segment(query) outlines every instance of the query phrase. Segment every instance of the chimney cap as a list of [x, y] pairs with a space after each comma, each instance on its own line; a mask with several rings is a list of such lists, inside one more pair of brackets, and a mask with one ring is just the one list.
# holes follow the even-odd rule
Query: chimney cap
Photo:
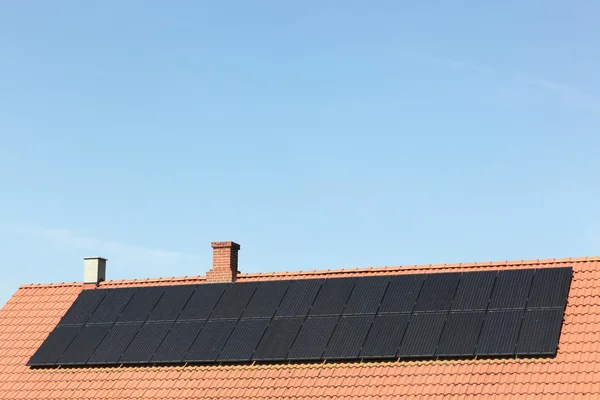
[[216, 242], [211, 242], [211, 246], [213, 249], [220, 248], [233, 248], [237, 250], [241, 250], [241, 246], [237, 243], [232, 241], [218, 241]]

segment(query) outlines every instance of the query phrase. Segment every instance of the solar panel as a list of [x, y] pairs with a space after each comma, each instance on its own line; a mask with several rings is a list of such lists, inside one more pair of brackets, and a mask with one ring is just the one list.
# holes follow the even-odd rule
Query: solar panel
[[528, 308], [554, 308], [565, 309], [572, 273], [572, 268], [553, 268], [537, 269], [533, 277], [532, 285], [527, 305]]
[[440, 273], [436, 274], [429, 274], [424, 282], [414, 309], [415, 312], [431, 312], [448, 311], [451, 306], [461, 274], [459, 273]]
[[314, 316], [339, 316], [342, 312], [351, 293], [355, 283], [355, 279], [351, 278], [345, 278], [341, 279], [326, 279], [323, 284], [310, 310], [309, 315]]
[[130, 343], [119, 360], [120, 363], [139, 363], [148, 362], [152, 357], [167, 334], [170, 328], [174, 324], [171, 322], [154, 322], [150, 323], [145, 323]]
[[304, 321], [304, 318], [274, 318], [269, 325], [256, 350], [253, 356], [253, 360], [266, 361], [271, 361], [284, 360], [294, 341]]
[[316, 296], [320, 289], [322, 282], [320, 279], [307, 279], [305, 280], [299, 280], [291, 282], [287, 292], [280, 305], [275, 315], [279, 317], [302, 317], [306, 316]]
[[450, 313], [447, 319], [437, 348], [436, 355], [440, 357], [451, 357], [470, 356], [474, 355], [482, 324], [486, 313], [479, 310], [479, 312], [466, 312]]
[[178, 321], [187, 320], [207, 320], [214, 308], [214, 307], [221, 297], [227, 286], [227, 284], [209, 284], [199, 285], [186, 304], [178, 318]]
[[395, 358], [409, 321], [412, 314], [386, 314], [376, 316], [360, 353], [360, 358], [368, 359], [377, 358]]
[[498, 271], [486, 271], [482, 272], [464, 273], [461, 277], [456, 294], [452, 303], [451, 311], [469, 311], [486, 310], [489, 302], [497, 272]]
[[338, 322], [333, 334], [323, 355], [323, 359], [357, 359], [375, 316], [373, 315], [359, 315], [357, 316], [342, 316]]
[[114, 324], [88, 360], [86, 364], [93, 365], [98, 364], [117, 364], [121, 356], [142, 325], [142, 323], [132, 323], [128, 324]]
[[522, 324], [516, 349], [516, 355], [552, 355], [556, 354], [563, 318], [563, 310], [527, 310]]
[[[129, 288], [123, 288], [121, 289], [104, 289], [100, 290], [96, 289], [91, 291], [105, 292], [106, 294], [87, 322], [89, 324], [95, 323], [104, 324], [114, 323], [133, 296], [135, 289]], [[86, 290], [81, 293], [87, 292]]]
[[523, 310], [510, 310], [506, 311], [501, 311], [487, 312], [475, 353], [478, 356], [506, 356], [515, 354], [515, 349], [524, 312]]
[[136, 289], [134, 295], [126, 306], [121, 314], [117, 319], [117, 322], [144, 322], [164, 292], [165, 287], [141, 287]]
[[81, 327], [77, 326], [57, 326], [50, 334], [30, 359], [27, 365], [34, 366], [55, 365], [57, 361], [78, 333]]
[[174, 286], [166, 287], [162, 296], [147, 319], [147, 321], [175, 321], [179, 315], [196, 288], [196, 285], [181, 285], [179, 286]]
[[255, 282], [249, 283], [229, 284], [227, 288], [216, 305], [209, 319], [237, 319], [241, 316], [259, 284]]
[[377, 312], [390, 279], [388, 276], [378, 276], [374, 277], [369, 277], [358, 279], [357, 280], [351, 295], [343, 312], [344, 315], [367, 314], [374, 314]]
[[175, 322], [172, 326], [170, 330], [151, 360], [156, 363], [177, 363], [182, 361], [194, 341], [200, 332], [206, 321], [201, 320], [199, 321], [193, 321]]
[[305, 321], [293, 344], [287, 357], [288, 360], [313, 360], [320, 359], [337, 323], [338, 317], [308, 317]]
[[64, 365], [74, 364], [72, 365], [84, 364], [94, 351], [108, 332], [112, 325], [103, 325], [97, 324], [84, 326], [73, 340], [57, 362], [57, 364]]
[[431, 357], [435, 355], [436, 349], [447, 315], [446, 313], [423, 313], [419, 314], [413, 314], [409, 323], [398, 352], [398, 356], [402, 358], [420, 358]]
[[254, 318], [252, 319], [240, 320], [236, 326], [218, 357], [218, 361], [234, 361], [241, 362], [250, 360], [269, 323], [270, 319], [260, 319]]
[[420, 274], [418, 275], [406, 275], [392, 276], [378, 311], [379, 314], [390, 313], [412, 313], [426, 275], [424, 274]]
[[268, 281], [264, 282], [261, 282], [246, 308], [242, 316], [244, 318], [271, 318], [274, 314], [285, 294], [289, 285], [289, 281]]
[[197, 362], [214, 362], [217, 358], [222, 349], [227, 341], [237, 322], [237, 320], [225, 319], [209, 321], [205, 324], [184, 358], [184, 361]]
[[532, 278], [535, 270], [531, 269], [515, 270], [500, 271], [497, 276], [494, 288], [489, 305], [489, 310], [506, 309], [524, 309], [526, 305]]
[[106, 291], [102, 290], [84, 290], [78, 297], [59, 323], [61, 325], [83, 325], [89, 318], [105, 296]]

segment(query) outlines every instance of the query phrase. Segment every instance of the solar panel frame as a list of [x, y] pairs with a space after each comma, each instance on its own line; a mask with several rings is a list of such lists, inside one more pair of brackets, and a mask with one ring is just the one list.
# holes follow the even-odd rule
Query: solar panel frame
[[534, 269], [519, 269], [517, 270], [502, 270], [498, 273], [488, 308], [490, 310], [525, 309], [533, 276], [535, 271]]
[[197, 287], [197, 285], [177, 285], [165, 287], [164, 292], [148, 317], [145, 321], [175, 321], [190, 298], [193, 294]]
[[57, 326], [44, 341], [32, 356], [27, 363], [28, 366], [41, 366], [56, 365], [56, 363], [66, 349], [79, 332], [81, 328], [80, 326]]
[[537, 309], [535, 310], [527, 310], [523, 319], [515, 352], [517, 356], [540, 355], [552, 356], [556, 354], [563, 323], [564, 315], [563, 311], [559, 309]]
[[137, 322], [133, 323], [126, 323], [114, 324], [97, 347], [96, 349], [88, 359], [85, 365], [98, 365], [117, 364], [121, 356], [142, 326], [142, 322]]
[[102, 290], [84, 290], [79, 294], [77, 298], [69, 309], [61, 319], [58, 325], [81, 325], [85, 324], [101, 302], [105, 296], [106, 291]]
[[469, 312], [457, 312], [448, 314], [436, 351], [436, 356], [441, 357], [457, 357], [474, 356], [476, 347], [486, 313], [485, 311], [471, 311]]
[[502, 356], [514, 356], [517, 342], [524, 314], [524, 310], [501, 310], [499, 311], [487, 311], [485, 318], [477, 345], [475, 355], [479, 357]]
[[325, 316], [323, 317], [308, 317], [304, 322], [286, 358], [288, 360], [316, 360], [321, 359], [323, 353], [330, 339], [337, 324], [339, 316]]
[[119, 360], [119, 363], [128, 364], [134, 364], [147, 363], [150, 361], [164, 339], [167, 335], [174, 322], [151, 322], [149, 323], [144, 323], [122, 354]]
[[165, 287], [159, 286], [151, 286], [149, 287], [140, 287], [136, 289], [134, 295], [118, 317], [116, 322], [130, 323], [133, 322], [144, 322], [148, 317], [164, 293]]
[[317, 294], [321, 288], [323, 281], [322, 279], [306, 279], [300, 280], [291, 281], [290, 285], [275, 314], [276, 317], [306, 317], [312, 305]]
[[424, 282], [414, 308], [414, 312], [436, 312], [449, 311], [461, 277], [461, 273], [436, 273], [434, 274], [428, 274]]
[[412, 314], [384, 314], [376, 316], [360, 352], [359, 358], [364, 359], [372, 359], [395, 358]]
[[93, 353], [104, 338], [112, 326], [111, 324], [95, 324], [91, 325], [84, 325], [73, 339], [56, 363], [60, 365], [80, 365], [85, 364], [88, 359]]
[[354, 287], [356, 279], [354, 278], [335, 278], [331, 279], [325, 279], [325, 280], [310, 309], [309, 316], [338, 316], [342, 313]]
[[389, 283], [378, 310], [378, 314], [399, 313], [412, 313], [423, 284], [427, 274], [411, 274], [409, 275], [399, 275], [391, 276]]
[[230, 336], [227, 342], [217, 357], [217, 361], [238, 362], [243, 362], [250, 361], [271, 320], [267, 319], [252, 318], [250, 319], [241, 319], [237, 324]]
[[127, 305], [135, 293], [136, 288], [120, 288], [116, 289], [96, 289], [94, 290], [107, 292], [104, 297], [85, 324], [107, 324], [114, 323], [120, 315], [123, 310]]
[[570, 283], [572, 278], [573, 270], [571, 266], [566, 268], [550, 268], [536, 269], [532, 282], [531, 289], [528, 298], [527, 309], [542, 308], [551, 308], [564, 309], [566, 306], [567, 298], [570, 288]]
[[284, 361], [304, 321], [304, 318], [293, 318], [287, 317], [277, 318], [277, 317], [272, 320], [257, 347], [253, 355], [252, 359], [258, 361]]
[[374, 277], [365, 277], [357, 279], [351, 294], [343, 311], [342, 315], [352, 315], [375, 314], [378, 310], [390, 280], [390, 276], [376, 276]]
[[286, 293], [290, 283], [290, 281], [265, 281], [260, 283], [242, 314], [242, 318], [272, 318], [280, 304]]
[[203, 284], [198, 286], [182, 310], [177, 319], [177, 321], [181, 321], [204, 320], [208, 319], [215, 306], [222, 296], [228, 285], [224, 283], [213, 283], [211, 284]]
[[217, 320], [208, 320], [204, 325], [185, 356], [183, 361], [188, 362], [214, 362], [217, 358], [225, 345], [229, 337], [237, 324], [237, 320], [229, 319], [219, 319]]
[[441, 313], [417, 313], [412, 315], [397, 354], [398, 358], [430, 358], [434, 356], [448, 314], [443, 312]]
[[452, 302], [451, 311], [483, 311], [487, 310], [497, 274], [497, 271], [481, 271], [477, 272], [462, 273], [456, 293]]
[[360, 315], [342, 316], [338, 321], [335, 329], [322, 356], [325, 359], [344, 359], [346, 360], [357, 359], [371, 327], [375, 314], [368, 314], [366, 315]]
[[211, 314], [209, 319], [238, 319], [240, 318], [258, 286], [258, 282], [246, 282], [242, 283], [228, 284], [227, 288], [215, 306]]
[[191, 346], [200, 332], [206, 321], [204, 320], [193, 320], [189, 321], [179, 321], [175, 322], [152, 357], [151, 361], [155, 363], [181, 363], [188, 352]]

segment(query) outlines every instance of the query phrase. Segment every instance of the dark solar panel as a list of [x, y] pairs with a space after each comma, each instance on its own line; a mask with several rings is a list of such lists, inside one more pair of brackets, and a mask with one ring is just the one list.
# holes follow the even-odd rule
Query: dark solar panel
[[342, 312], [351, 293], [356, 279], [350, 278], [344, 278], [342, 279], [326, 279], [323, 284], [310, 310], [309, 315], [314, 316], [339, 316]]
[[286, 294], [276, 312], [276, 316], [281, 317], [302, 317], [306, 316], [322, 284], [322, 280], [316, 279], [308, 279], [304, 280], [299, 280], [291, 282]]
[[447, 315], [446, 313], [424, 313], [420, 314], [413, 314], [409, 323], [398, 352], [398, 356], [402, 358], [420, 358], [431, 357], [435, 355], [436, 349]]
[[533, 277], [532, 285], [527, 305], [528, 308], [556, 308], [564, 310], [569, 290], [572, 273], [572, 268], [553, 268], [537, 269]]
[[250, 360], [269, 323], [270, 319], [263, 319], [251, 318], [253, 319], [240, 320], [236, 326], [218, 357], [218, 361], [236, 361], [241, 362]]
[[486, 313], [481, 311], [476, 312], [469, 312], [449, 313], [437, 348], [436, 355], [442, 357], [453, 357], [470, 356], [474, 355], [482, 324]]
[[135, 293], [120, 315], [117, 319], [117, 322], [141, 322], [145, 321], [163, 294], [165, 288], [157, 286], [158, 287], [142, 287], [135, 289]]
[[214, 362], [223, 348], [235, 326], [238, 321], [229, 319], [222, 319], [220, 320], [209, 320], [205, 324], [184, 358], [184, 361], [209, 362]]
[[152, 362], [159, 363], [174, 363], [181, 362], [184, 358], [192, 344], [198, 335], [205, 323], [202, 319], [198, 321], [191, 321], [175, 322], [171, 328], [171, 329], [152, 358]]
[[362, 346], [371, 327], [374, 315], [359, 315], [357, 316], [342, 316], [338, 322], [333, 334], [323, 355], [323, 359], [356, 359], [361, 351]]
[[142, 323], [131, 323], [129, 324], [116, 324], [112, 326], [108, 333], [103, 339], [100, 344], [88, 360], [87, 363], [91, 365], [98, 364], [117, 364], [121, 356], [128, 346], [131, 341], [135, 336], [142, 325]]
[[496, 355], [501, 356], [514, 355], [519, 332], [521, 326], [524, 310], [509, 310], [507, 311], [500, 311], [488, 312], [486, 315], [475, 353], [478, 356], [491, 356]]
[[269, 361], [284, 360], [294, 341], [304, 321], [304, 318], [274, 318], [269, 325], [258, 346], [253, 356], [253, 360]]
[[124, 288], [120, 289], [110, 289], [94, 290], [92, 291], [106, 292], [106, 294], [87, 322], [89, 324], [94, 323], [105, 324], [114, 323], [117, 319], [125, 307], [131, 299], [135, 291], [133, 288]]
[[406, 275], [392, 276], [378, 312], [379, 314], [388, 313], [412, 313], [426, 275], [424, 274], [419, 274], [417, 275]]
[[245, 310], [242, 316], [244, 318], [271, 318], [277, 309], [286, 292], [290, 282], [288, 281], [266, 281], [260, 283]]
[[179, 321], [186, 320], [206, 320], [209, 316], [225, 290], [228, 284], [205, 284], [199, 285], [188, 301], [178, 318]]
[[106, 290], [86, 290], [82, 292], [58, 324], [63, 325], [83, 325], [89, 318], [105, 296]]
[[185, 305], [193, 293], [196, 287], [195, 285], [182, 285], [180, 286], [174, 286], [166, 287], [164, 293], [156, 305], [147, 319], [147, 321], [172, 321], [176, 320]]
[[410, 318], [412, 314], [386, 314], [376, 316], [364, 343], [360, 354], [360, 358], [395, 358]]
[[119, 360], [120, 363], [147, 363], [152, 357], [167, 334], [174, 322], [153, 322], [151, 323], [145, 323], [133, 339]]
[[473, 311], [486, 310], [489, 302], [497, 272], [498, 271], [486, 271], [480, 272], [466, 273], [462, 274], [451, 308], [454, 311]]
[[96, 324], [84, 326], [78, 334], [73, 340], [57, 362], [57, 364], [65, 365], [72, 364], [76, 365], [84, 364], [92, 354], [108, 332], [112, 325], [104, 325]]
[[77, 326], [57, 326], [50, 334], [30, 359], [27, 365], [33, 366], [54, 365], [78, 333], [81, 327]]
[[496, 279], [489, 306], [489, 310], [506, 309], [524, 309], [526, 305], [532, 278], [535, 270], [531, 269], [513, 270], [500, 271]]
[[389, 276], [378, 276], [376, 277], [366, 277], [357, 280], [351, 295], [343, 312], [344, 315], [367, 314], [373, 314], [377, 312], [390, 279]]
[[552, 355], [556, 354], [563, 318], [563, 310], [527, 310], [522, 324], [516, 349], [516, 355]]
[[461, 274], [459, 273], [437, 273], [427, 275], [421, 290], [414, 309], [415, 312], [433, 312], [448, 311], [451, 306]]
[[308, 317], [305, 321], [290, 350], [287, 357], [288, 360], [311, 360], [320, 359], [337, 323], [338, 317]]
[[255, 282], [247, 283], [230, 284], [225, 291], [216, 305], [209, 319], [237, 319], [241, 316], [259, 284]]

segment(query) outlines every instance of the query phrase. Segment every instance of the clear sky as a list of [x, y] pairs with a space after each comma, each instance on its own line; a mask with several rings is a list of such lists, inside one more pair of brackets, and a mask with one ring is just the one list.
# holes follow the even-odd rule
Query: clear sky
[[0, 6], [0, 210], [1, 304], [23, 283], [82, 280], [84, 255], [108, 257], [108, 279], [204, 274], [211, 267], [211, 241], [232, 240], [241, 243], [240, 268], [243, 272], [336, 268], [600, 255], [600, 51], [598, 46], [600, 5], [597, 1], [212, 1], [166, 2], [105, 0], [92, 2], [65, 1], [3, 2]]

